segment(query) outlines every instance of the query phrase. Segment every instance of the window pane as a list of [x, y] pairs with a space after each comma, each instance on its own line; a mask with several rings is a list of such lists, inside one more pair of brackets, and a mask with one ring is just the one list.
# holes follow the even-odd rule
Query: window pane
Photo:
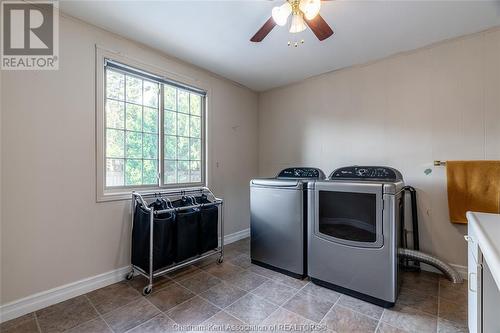
[[157, 164], [158, 164], [157, 160], [143, 160], [143, 184], [156, 184], [158, 183], [157, 172]]
[[126, 135], [126, 157], [129, 158], [142, 158], [142, 133], [132, 132], [127, 132]]
[[124, 158], [124, 131], [111, 129], [106, 129], [106, 157], [113, 157]]
[[[150, 77], [143, 75], [111, 68], [106, 68], [105, 73], [106, 78], [105, 93], [105, 178], [107, 187], [150, 185], [158, 184], [159, 180], [158, 172], [164, 172], [164, 184], [199, 183], [202, 179], [204, 161], [202, 161], [203, 153], [203, 129], [205, 97], [182, 88], [178, 88], [167, 83], [156, 82]], [[158, 158], [164, 158], [163, 170], [160, 170], [161, 162]], [[163, 94], [163, 101], [159, 98]]]
[[106, 186], [124, 186], [124, 159], [106, 159]]
[[138, 131], [142, 131], [142, 107], [137, 105], [127, 103], [126, 106], [126, 129], [129, 130]]
[[143, 158], [149, 159], [153, 159], [157, 158], [158, 152], [158, 135], [156, 134], [143, 134]]
[[192, 116], [190, 118], [190, 137], [200, 138], [201, 136], [201, 119], [200, 117]]
[[177, 159], [177, 137], [173, 136], [165, 136], [164, 143], [164, 149], [165, 158], [168, 159], [173, 159], [171, 160]]
[[176, 173], [177, 167], [176, 169], [177, 164], [175, 160], [174, 161], [170, 160], [166, 160], [164, 161], [165, 183], [170, 184], [176, 183], [177, 181], [177, 171]]
[[142, 82], [144, 82], [140, 79], [132, 76], [127, 75], [126, 80], [126, 99], [128, 102], [132, 102], [140, 104], [142, 104], [143, 100], [142, 99], [142, 89], [143, 91]]
[[153, 82], [147, 81], [143, 81], [143, 92], [144, 100], [143, 104], [147, 106], [153, 107], [157, 107], [158, 105], [158, 95], [159, 89], [158, 84]]
[[125, 167], [125, 184], [128, 185], [142, 185], [142, 160], [126, 160]]
[[201, 114], [201, 96], [194, 94], [190, 94], [190, 112], [191, 114], [200, 116]]
[[178, 182], [181, 183], [188, 183], [189, 181], [189, 161], [178, 161]]
[[158, 109], [144, 107], [143, 112], [143, 130], [144, 132], [157, 133], [158, 131]]
[[189, 160], [189, 139], [187, 138], [178, 137], [178, 159], [185, 160]]
[[201, 140], [197, 139], [190, 139], [190, 159], [193, 160], [201, 160]]
[[177, 123], [178, 127], [178, 131], [177, 135], [181, 136], [185, 136], [188, 137], [189, 135], [189, 115], [182, 114], [178, 114], [177, 117], [178, 122]]
[[189, 113], [189, 93], [185, 91], [181, 90], [178, 90], [178, 112]]
[[193, 182], [201, 182], [201, 174], [200, 161], [191, 161], [190, 164], [190, 181]]
[[165, 112], [164, 126], [165, 134], [177, 135], [177, 113], [168, 111]]
[[124, 104], [125, 103], [111, 100], [108, 99], [106, 102], [106, 127], [111, 128], [124, 129], [125, 124], [124, 123], [125, 115], [124, 108]]
[[172, 110], [176, 111], [177, 109], [176, 105], [177, 101], [177, 89], [173, 87], [166, 85], [164, 85], [164, 105], [166, 109]]
[[115, 99], [124, 100], [125, 82], [124, 75], [120, 73], [107, 69], [106, 72], [106, 93], [107, 97], [113, 98]]

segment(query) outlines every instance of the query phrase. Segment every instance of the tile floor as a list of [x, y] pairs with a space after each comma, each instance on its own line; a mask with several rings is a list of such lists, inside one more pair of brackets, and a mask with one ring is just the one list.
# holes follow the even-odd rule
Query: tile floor
[[121, 282], [66, 301], [1, 324], [0, 331], [5, 333], [22, 332], [70, 332], [74, 333], [127, 332], [162, 332], [179, 331], [182, 324], [185, 331], [208, 331], [239, 330], [260, 331], [273, 325], [286, 324], [291, 326], [276, 326], [275, 331], [312, 330], [337, 332], [466, 332], [467, 310], [467, 285], [454, 285], [432, 273], [405, 273], [399, 298], [395, 308], [385, 309], [315, 285], [306, 280], [302, 281], [251, 264], [249, 257], [249, 240], [245, 239], [226, 246], [225, 261], [222, 265], [215, 264], [215, 257], [157, 280], [152, 295], [144, 298], [140, 293], [145, 283], [145, 279], [138, 277], [129, 282]]

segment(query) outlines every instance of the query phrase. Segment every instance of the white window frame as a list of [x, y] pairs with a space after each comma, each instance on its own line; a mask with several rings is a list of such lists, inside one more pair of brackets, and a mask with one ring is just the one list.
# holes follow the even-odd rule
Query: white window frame
[[[169, 72], [154, 66], [143, 63], [132, 58], [116, 52], [110, 51], [96, 45], [96, 161], [96, 188], [97, 202], [122, 200], [130, 199], [132, 191], [144, 192], [158, 190], [169, 190], [189, 189], [207, 186], [207, 169], [208, 165], [207, 150], [207, 139], [208, 103], [210, 99], [210, 89], [202, 84], [198, 81], [175, 73]], [[155, 76], [162, 78], [166, 81], [172, 81], [196, 89], [205, 91], [205, 95], [203, 99], [201, 114], [201, 140], [202, 144], [201, 153], [201, 182], [196, 183], [174, 184], [164, 184], [164, 155], [163, 146], [164, 136], [163, 129], [159, 129], [159, 139], [158, 143], [160, 152], [158, 158], [158, 170], [161, 176], [157, 185], [152, 186], [146, 185], [115, 187], [106, 188], [106, 163], [105, 148], [106, 144], [105, 137], [105, 119], [106, 115], [105, 108], [105, 103], [106, 99], [105, 92], [105, 64], [107, 60], [114, 61]], [[163, 93], [160, 97], [159, 113], [160, 121], [159, 126], [163, 126], [164, 116], [164, 108]]]

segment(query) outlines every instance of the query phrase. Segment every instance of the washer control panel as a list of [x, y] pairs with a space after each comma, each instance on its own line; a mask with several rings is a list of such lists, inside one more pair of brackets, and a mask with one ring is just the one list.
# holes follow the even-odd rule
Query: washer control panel
[[305, 178], [310, 179], [321, 179], [326, 178], [324, 174], [321, 170], [317, 168], [298, 167], [296, 168], [288, 168], [281, 171], [279, 173], [276, 178], [294, 178], [301, 179]]
[[333, 180], [334, 179], [342, 179], [365, 180], [387, 180], [391, 181], [403, 179], [401, 173], [395, 169], [387, 167], [379, 166], [350, 166], [337, 169], [333, 171], [329, 178]]

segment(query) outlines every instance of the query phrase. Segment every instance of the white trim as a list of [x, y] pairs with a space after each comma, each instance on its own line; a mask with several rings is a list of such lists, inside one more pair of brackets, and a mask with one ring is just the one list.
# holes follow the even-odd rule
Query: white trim
[[450, 264], [462, 277], [464, 280], [468, 280], [468, 267], [466, 266], [451, 264]]
[[[0, 306], [0, 323], [7, 321], [69, 299], [124, 280], [125, 275], [130, 271], [130, 267], [126, 266], [118, 269], [87, 278], [32, 295]], [[250, 234], [250, 229], [246, 229], [225, 236], [224, 239], [225, 244], [229, 244], [249, 236]]]
[[[468, 270], [467, 266], [465, 266], [454, 264], [448, 264], [452, 267], [461, 275], [464, 280], [468, 280]], [[422, 263], [421, 262], [421, 267], [423, 271], [425, 271], [437, 273], [442, 274], [442, 272], [433, 266]]]
[[[124, 200], [130, 200], [132, 190], [140, 191], [157, 190], [177, 190], [183, 187], [190, 188], [194, 187], [207, 186], [209, 183], [208, 171], [209, 167], [209, 156], [207, 152], [208, 137], [209, 133], [207, 123], [208, 114], [211, 104], [211, 89], [207, 82], [169, 71], [165, 68], [145, 63], [132, 57], [120, 52], [110, 50], [96, 44], [95, 49], [95, 116], [96, 186], [96, 202], [102, 202]], [[202, 135], [201, 140], [203, 144], [202, 149], [202, 182], [198, 183], [193, 183], [169, 185], [161, 184], [158, 186], [140, 186], [136, 188], [127, 188], [105, 189], [105, 158], [104, 154], [105, 136], [105, 98], [104, 94], [105, 72], [104, 67], [105, 59], [109, 59], [155, 75], [162, 78], [179, 82], [205, 91], [205, 95], [204, 99], [205, 103], [202, 112]]]
[[89, 292], [123, 280], [125, 275], [130, 269], [129, 267], [123, 267], [118, 269], [94, 276], [38, 293], [32, 295], [6, 304], [0, 307], [0, 322], [7, 321], [46, 307], [63, 301]]
[[[226, 245], [237, 241], [245, 238], [250, 237], [250, 229], [248, 228], [243, 230], [224, 236], [224, 244]], [[219, 241], [220, 243], [220, 238]]]

